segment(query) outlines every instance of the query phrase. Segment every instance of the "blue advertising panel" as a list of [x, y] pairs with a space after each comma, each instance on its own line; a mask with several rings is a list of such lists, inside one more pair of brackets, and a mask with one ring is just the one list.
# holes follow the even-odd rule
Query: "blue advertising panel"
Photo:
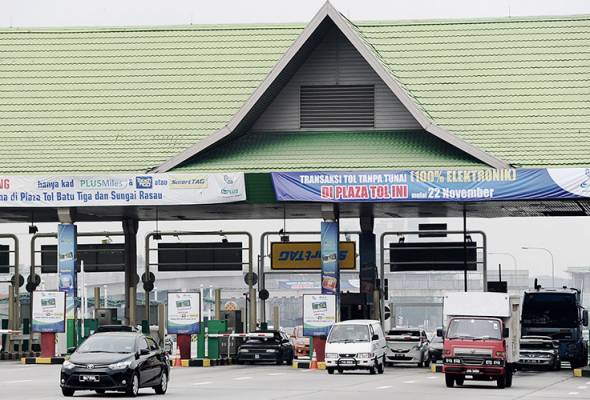
[[66, 318], [74, 318], [75, 306], [75, 302], [77, 294], [77, 276], [76, 272], [77, 248], [77, 226], [73, 224], [58, 224], [58, 258], [57, 262], [58, 266], [58, 290], [66, 293]]
[[331, 294], [338, 295], [340, 290], [340, 276], [338, 255], [339, 233], [339, 226], [338, 222], [324, 222], [321, 223], [321, 282], [322, 294]]
[[491, 169], [469, 170], [408, 170], [349, 172], [280, 172], [272, 173], [274, 187], [277, 200], [283, 201], [330, 202], [449, 202], [507, 200], [552, 200], [590, 198], [590, 168], [554, 168], [550, 169], [511, 169], [497, 170]]
[[323, 294], [321, 295], [313, 295], [307, 294], [303, 296], [303, 336], [319, 336], [328, 335], [332, 326], [336, 321], [336, 296]]

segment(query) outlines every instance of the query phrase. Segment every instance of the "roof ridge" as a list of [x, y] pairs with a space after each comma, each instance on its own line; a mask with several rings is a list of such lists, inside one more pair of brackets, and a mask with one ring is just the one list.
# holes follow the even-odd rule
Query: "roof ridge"
[[568, 15], [551, 15], [529, 16], [506, 16], [490, 17], [472, 18], [428, 19], [411, 19], [389, 20], [374, 21], [370, 20], [359, 21], [355, 21], [355, 24], [361, 27], [403, 25], [403, 26], [414, 25], [454, 25], [469, 24], [502, 23], [545, 22], [552, 21], [550, 22], [571, 21], [590, 20], [590, 14], [570, 14]]

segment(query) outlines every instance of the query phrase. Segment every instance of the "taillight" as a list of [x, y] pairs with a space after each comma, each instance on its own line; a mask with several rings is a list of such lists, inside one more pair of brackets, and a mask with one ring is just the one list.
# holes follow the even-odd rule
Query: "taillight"
[[496, 351], [495, 356], [498, 358], [504, 358], [505, 356], [505, 352], [503, 351]]
[[451, 350], [449, 349], [444, 349], [443, 351], [443, 355], [446, 356], [451, 356], [452, 354]]

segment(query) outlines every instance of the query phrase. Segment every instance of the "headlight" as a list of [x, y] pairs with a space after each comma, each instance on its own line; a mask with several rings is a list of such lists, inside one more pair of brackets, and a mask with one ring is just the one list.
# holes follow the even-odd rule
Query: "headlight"
[[63, 368], [69, 370], [69, 369], [73, 369], [76, 365], [71, 362], [67, 360], [62, 364], [62, 366]]
[[269, 353], [273, 353], [277, 351], [276, 349], [267, 349], [266, 352]]
[[122, 361], [112, 364], [108, 365], [108, 368], [113, 370], [117, 370], [124, 369], [130, 366], [132, 360], [124, 360], [126, 361]]
[[334, 358], [338, 358], [338, 354], [336, 353], [326, 353], [325, 356], [325, 358], [333, 359]]
[[244, 353], [248, 353], [250, 351], [247, 349], [240, 349], [239, 351]]
[[369, 358], [369, 359], [374, 357], [374, 353], [359, 353], [358, 356], [358, 358]]

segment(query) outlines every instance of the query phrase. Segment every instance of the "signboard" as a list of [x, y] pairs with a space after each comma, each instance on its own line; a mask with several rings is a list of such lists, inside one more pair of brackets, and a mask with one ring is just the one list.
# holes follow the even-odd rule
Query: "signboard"
[[339, 226], [338, 222], [329, 222], [323, 221], [321, 224], [321, 274], [322, 294], [330, 294], [339, 295], [340, 289], [340, 276], [338, 254], [339, 232]]
[[54, 291], [34, 291], [32, 294], [32, 332], [55, 333], [61, 333], [65, 332], [66, 292]]
[[329, 295], [323, 294], [321, 295], [303, 295], [303, 336], [315, 336], [328, 335], [332, 325], [336, 322], [336, 295]]
[[467, 170], [407, 170], [348, 172], [273, 172], [272, 177], [277, 201], [333, 202], [337, 203], [350, 202], [450, 202], [501, 200], [550, 200], [590, 198], [590, 168], [552, 168], [550, 169], [507, 169], [501, 170], [489, 169]]
[[[120, 243], [112, 243], [108, 244], [77, 244], [77, 256], [78, 262], [76, 268], [80, 273], [80, 265], [83, 260], [85, 272], [121, 272], [125, 270], [124, 261], [124, 244]], [[41, 245], [41, 273], [57, 273], [57, 246], [53, 245]]]
[[200, 292], [168, 292], [167, 327], [169, 334], [196, 334], [200, 333], [200, 312], [201, 308], [200, 301]]
[[73, 224], [58, 224], [58, 244], [57, 251], [58, 257], [57, 261], [58, 283], [58, 290], [66, 293], [66, 314], [67, 318], [74, 318], [75, 312], [75, 301], [77, 294], [77, 275], [76, 271], [77, 251], [77, 226]]
[[175, 243], [158, 243], [158, 271], [242, 271], [243, 265], [243, 242], [177, 242]]
[[165, 174], [82, 176], [0, 176], [0, 207], [69, 207], [100, 206], [141, 206], [211, 204], [246, 200], [244, 177], [243, 173], [220, 173], [216, 174]]
[[413, 271], [463, 271], [465, 268], [465, 254], [467, 257], [467, 271], [473, 271], [477, 270], [477, 242], [466, 242], [466, 255], [463, 242], [405, 242], [403, 243], [390, 243], [390, 272]]
[[[273, 242], [271, 245], [271, 269], [280, 270], [286, 269], [293, 270], [319, 270], [321, 267], [321, 242]], [[339, 243], [339, 255], [340, 269], [354, 270], [356, 267], [356, 243], [351, 241]]]
[[7, 274], [9, 273], [10, 265], [10, 249], [8, 245], [0, 245], [0, 274]]

